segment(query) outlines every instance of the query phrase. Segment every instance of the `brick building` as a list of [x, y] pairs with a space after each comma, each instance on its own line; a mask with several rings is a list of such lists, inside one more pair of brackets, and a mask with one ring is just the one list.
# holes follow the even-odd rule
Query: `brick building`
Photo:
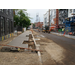
[[0, 41], [10, 37], [13, 36], [14, 27], [13, 16], [13, 9], [0, 9]]
[[36, 29], [37, 28], [41, 28], [42, 30], [43, 22], [38, 22], [36, 23], [35, 24]]
[[58, 23], [59, 19], [58, 21], [59, 14], [58, 16], [59, 12], [58, 9], [51, 9], [50, 14], [50, 26], [58, 26]]
[[40, 27], [42, 30], [43, 22], [40, 22], [39, 28]]

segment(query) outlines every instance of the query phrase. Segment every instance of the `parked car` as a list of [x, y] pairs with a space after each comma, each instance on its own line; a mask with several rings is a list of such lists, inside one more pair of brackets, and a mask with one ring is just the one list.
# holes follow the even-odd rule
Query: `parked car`
[[27, 30], [30, 30], [30, 28], [27, 28]]

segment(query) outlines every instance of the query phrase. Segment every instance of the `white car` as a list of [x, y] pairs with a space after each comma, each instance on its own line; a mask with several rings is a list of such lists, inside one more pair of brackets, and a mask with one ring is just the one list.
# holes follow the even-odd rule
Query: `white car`
[[14, 33], [17, 33], [17, 30], [15, 30]]
[[30, 30], [30, 28], [26, 28], [29, 30]]

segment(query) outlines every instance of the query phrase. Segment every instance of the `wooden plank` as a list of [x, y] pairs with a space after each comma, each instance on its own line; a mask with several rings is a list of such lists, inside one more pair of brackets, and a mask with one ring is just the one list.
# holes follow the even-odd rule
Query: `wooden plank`
[[22, 49], [26, 49], [34, 51], [38, 51], [43, 52], [42, 50], [33, 49], [27, 48], [20, 47], [8, 45], [0, 44], [2, 46], [4, 46], [13, 47]]

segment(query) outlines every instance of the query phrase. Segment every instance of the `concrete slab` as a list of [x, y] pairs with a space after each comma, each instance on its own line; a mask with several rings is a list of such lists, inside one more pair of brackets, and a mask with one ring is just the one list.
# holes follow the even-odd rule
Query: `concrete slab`
[[21, 47], [26, 48], [28, 48], [28, 44], [23, 44], [24, 41], [28, 41], [29, 39], [30, 38], [25, 36], [31, 34], [31, 32], [29, 31], [27, 31], [21, 34], [8, 44], [8, 45]]

